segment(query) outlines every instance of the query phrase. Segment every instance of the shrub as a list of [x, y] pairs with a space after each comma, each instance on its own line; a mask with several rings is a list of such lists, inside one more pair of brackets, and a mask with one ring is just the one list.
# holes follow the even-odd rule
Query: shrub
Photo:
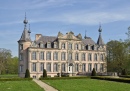
[[28, 81], [32, 80], [32, 78], [1, 78], [0, 81]]
[[26, 69], [25, 78], [30, 78], [30, 73], [28, 69]]
[[91, 74], [91, 76], [96, 76], [96, 72], [94, 67]]
[[47, 73], [45, 69], [43, 71], [43, 78], [46, 78], [47, 77]]
[[127, 75], [127, 73], [125, 69], [122, 70], [122, 75]]

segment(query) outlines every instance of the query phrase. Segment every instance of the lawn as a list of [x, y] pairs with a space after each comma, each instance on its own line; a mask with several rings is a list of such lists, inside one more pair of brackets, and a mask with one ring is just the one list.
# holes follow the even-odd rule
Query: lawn
[[92, 79], [71, 79], [67, 80], [45, 80], [43, 81], [50, 85], [56, 88], [61, 91], [130, 91], [130, 84], [126, 83], [115, 82], [109, 81], [100, 80]]
[[45, 91], [43, 89], [38, 86], [35, 82], [31, 81], [0, 81], [0, 91]]

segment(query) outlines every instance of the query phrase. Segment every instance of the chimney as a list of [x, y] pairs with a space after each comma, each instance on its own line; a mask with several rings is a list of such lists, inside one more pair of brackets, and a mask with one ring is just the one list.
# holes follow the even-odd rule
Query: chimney
[[42, 34], [36, 34], [35, 37], [36, 42], [38, 40], [42, 37]]

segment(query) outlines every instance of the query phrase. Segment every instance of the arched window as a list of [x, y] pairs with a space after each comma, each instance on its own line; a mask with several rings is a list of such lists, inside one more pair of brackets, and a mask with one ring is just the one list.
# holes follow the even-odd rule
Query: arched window
[[94, 61], [97, 61], [97, 54], [94, 54]]
[[47, 58], [45, 59], [50, 60], [51, 60], [51, 52], [47, 52], [47, 56], [46, 54]]
[[64, 62], [61, 66], [63, 72], [65, 72], [65, 67], [66, 69], [65, 64]]
[[56, 63], [54, 63], [54, 72], [57, 72], [58, 70], [58, 64]]
[[103, 72], [104, 70], [103, 71], [104, 67], [102, 63], [100, 65], [100, 72]]
[[51, 63], [47, 63], [47, 72], [51, 72]]
[[65, 49], [65, 43], [62, 43], [62, 49]]
[[76, 53], [75, 56], [75, 60], [78, 61], [79, 60], [78, 53]]
[[82, 61], [85, 61], [86, 59], [85, 53], [83, 53], [82, 56]]
[[54, 60], [58, 60], [58, 52], [54, 52]]
[[61, 56], [61, 60], [66, 60], [66, 57], [64, 56], [66, 56], [64, 51], [63, 53], [62, 51]]
[[78, 72], [79, 70], [79, 64], [76, 63], [75, 66], [75, 71]]
[[92, 61], [92, 56], [91, 55], [93, 54], [89, 53], [88, 56], [88, 61]]
[[82, 71], [85, 72], [86, 70], [86, 64], [84, 62], [82, 65]]
[[96, 62], [94, 65], [95, 70], [97, 71], [98, 70], [98, 66]]

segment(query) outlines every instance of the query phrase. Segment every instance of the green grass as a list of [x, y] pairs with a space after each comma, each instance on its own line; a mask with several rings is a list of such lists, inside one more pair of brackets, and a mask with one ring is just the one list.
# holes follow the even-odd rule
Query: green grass
[[3, 75], [0, 75], [0, 78], [19, 78], [18, 75], [19, 74], [7, 74]]
[[0, 91], [45, 91], [43, 89], [38, 86], [35, 82], [31, 81], [0, 81]]
[[67, 80], [45, 80], [43, 81], [50, 85], [61, 91], [130, 91], [130, 84], [126, 83], [122, 83], [109, 81], [100, 80], [92, 79], [71, 79]]

